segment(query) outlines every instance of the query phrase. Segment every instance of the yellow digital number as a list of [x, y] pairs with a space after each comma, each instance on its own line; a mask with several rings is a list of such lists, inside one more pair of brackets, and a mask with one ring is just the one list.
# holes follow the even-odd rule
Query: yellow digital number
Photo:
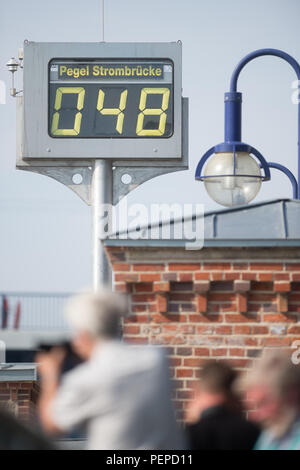
[[101, 114], [106, 115], [116, 115], [117, 117], [116, 129], [119, 134], [122, 134], [123, 129], [124, 117], [124, 112], [123, 112], [126, 107], [128, 90], [125, 90], [121, 93], [119, 107], [117, 108], [104, 108], [104, 103], [105, 93], [100, 89], [98, 94], [97, 109]]
[[[85, 89], [81, 87], [60, 87], [56, 89], [56, 94], [54, 108], [56, 112], [53, 115], [51, 131], [52, 135], [77, 135], [80, 133], [82, 114], [80, 111], [83, 108], [85, 95]], [[72, 129], [68, 128], [67, 129], [59, 128], [59, 120], [60, 114], [59, 112], [61, 108], [62, 98], [64, 94], [77, 94], [77, 107], [76, 105], [78, 111], [75, 115], [74, 124]]]
[[[169, 100], [170, 94], [170, 90], [167, 88], [143, 88], [141, 92], [140, 101], [139, 106], [140, 112], [137, 119], [136, 134], [140, 136], [159, 136], [163, 135], [165, 131], [167, 115], [165, 111], [168, 109]], [[161, 108], [146, 108], [147, 96], [150, 94], [162, 94], [162, 101]], [[143, 129], [145, 115], [156, 115], [160, 116], [159, 120], [159, 124], [157, 129]]]

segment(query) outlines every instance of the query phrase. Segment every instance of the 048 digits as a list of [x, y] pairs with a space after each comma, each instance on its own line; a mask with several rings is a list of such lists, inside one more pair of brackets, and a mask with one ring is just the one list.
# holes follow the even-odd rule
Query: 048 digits
[[[85, 96], [85, 91], [84, 87], [59, 87], [56, 91], [54, 106], [55, 111], [52, 118], [51, 130], [51, 134], [55, 136], [74, 136], [79, 135], [81, 127], [82, 115], [82, 111], [84, 106]], [[139, 111], [136, 123], [136, 135], [141, 136], [162, 136], [165, 132], [167, 116], [166, 112], [169, 106], [170, 92], [169, 88], [154, 88], [149, 87], [141, 89], [139, 104]], [[124, 114], [127, 103], [128, 90], [126, 89], [120, 93], [119, 107], [113, 108], [105, 108], [105, 92], [99, 88], [96, 109], [103, 115], [112, 115], [116, 116], [116, 124], [115, 128], [118, 133], [122, 135], [125, 115]], [[74, 117], [73, 128], [60, 128], [59, 125], [63, 94], [73, 94], [77, 95], [77, 102], [76, 107], [77, 111]], [[159, 116], [158, 125], [157, 129], [148, 129], [144, 128], [144, 120], [146, 115]], [[151, 108], [147, 107], [147, 97], [154, 94], [161, 95], [161, 108]]]

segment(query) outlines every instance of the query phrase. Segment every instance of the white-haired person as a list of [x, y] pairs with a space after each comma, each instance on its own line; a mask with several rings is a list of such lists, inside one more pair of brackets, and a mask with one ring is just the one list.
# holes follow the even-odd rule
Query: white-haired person
[[254, 404], [254, 410], [253, 418], [263, 426], [264, 430], [260, 436], [254, 448], [256, 450], [300, 450], [300, 366], [292, 363], [292, 353], [288, 353], [278, 349], [279, 350], [267, 350], [254, 366], [249, 375], [244, 378], [242, 384], [247, 395], [247, 399]]
[[85, 361], [60, 377], [60, 370], [65, 353], [59, 348], [54, 348], [50, 352], [39, 353], [37, 358], [41, 379], [41, 393], [39, 403], [40, 420], [45, 430], [50, 433], [68, 433], [82, 425], [86, 425], [88, 449], [117, 450], [148, 449], [152, 450], [183, 449], [184, 445], [181, 433], [177, 426], [171, 399], [171, 388], [166, 358], [159, 348], [128, 345], [120, 340], [120, 330], [121, 318], [126, 315], [127, 305], [125, 297], [104, 289], [96, 293], [83, 293], [71, 298], [66, 309], [66, 315], [73, 332], [72, 343], [73, 349]]

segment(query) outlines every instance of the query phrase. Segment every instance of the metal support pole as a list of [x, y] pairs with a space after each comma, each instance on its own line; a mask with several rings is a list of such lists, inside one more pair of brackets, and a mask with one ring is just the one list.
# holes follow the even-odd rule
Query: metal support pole
[[102, 285], [106, 285], [110, 286], [112, 281], [111, 277], [112, 277], [110, 266], [104, 250], [103, 241], [105, 238], [104, 226], [107, 222], [109, 215], [107, 211], [112, 207], [112, 166], [110, 160], [95, 160], [92, 183], [92, 196], [93, 242], [93, 287], [95, 291]]
[[225, 125], [225, 142], [241, 142], [242, 116], [242, 93], [234, 92], [235, 93], [228, 92], [230, 93], [225, 93], [225, 117], [224, 121]]
[[[102, 285], [111, 286], [112, 282], [112, 273], [104, 248], [103, 241], [109, 233], [105, 233], [105, 225], [111, 214], [106, 212], [112, 210], [113, 194], [112, 171], [112, 165], [110, 160], [99, 159], [94, 161], [94, 167], [93, 171], [91, 192], [92, 200], [92, 213], [93, 263], [93, 289], [96, 290]], [[104, 0], [101, 1], [102, 8], [102, 41], [104, 42]]]
[[298, 131], [298, 140], [297, 144], [298, 148], [298, 169], [297, 190], [297, 194], [296, 198], [299, 199], [300, 199], [300, 77], [298, 77]]

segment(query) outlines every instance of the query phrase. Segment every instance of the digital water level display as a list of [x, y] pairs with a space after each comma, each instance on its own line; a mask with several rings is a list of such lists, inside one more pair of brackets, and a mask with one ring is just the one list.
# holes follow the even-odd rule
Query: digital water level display
[[174, 122], [173, 109], [174, 95], [173, 97], [174, 76], [173, 63], [170, 59], [142, 60], [109, 60], [87, 59], [83, 60], [53, 59], [49, 64], [48, 131], [51, 138], [168, 138], [173, 135]]

